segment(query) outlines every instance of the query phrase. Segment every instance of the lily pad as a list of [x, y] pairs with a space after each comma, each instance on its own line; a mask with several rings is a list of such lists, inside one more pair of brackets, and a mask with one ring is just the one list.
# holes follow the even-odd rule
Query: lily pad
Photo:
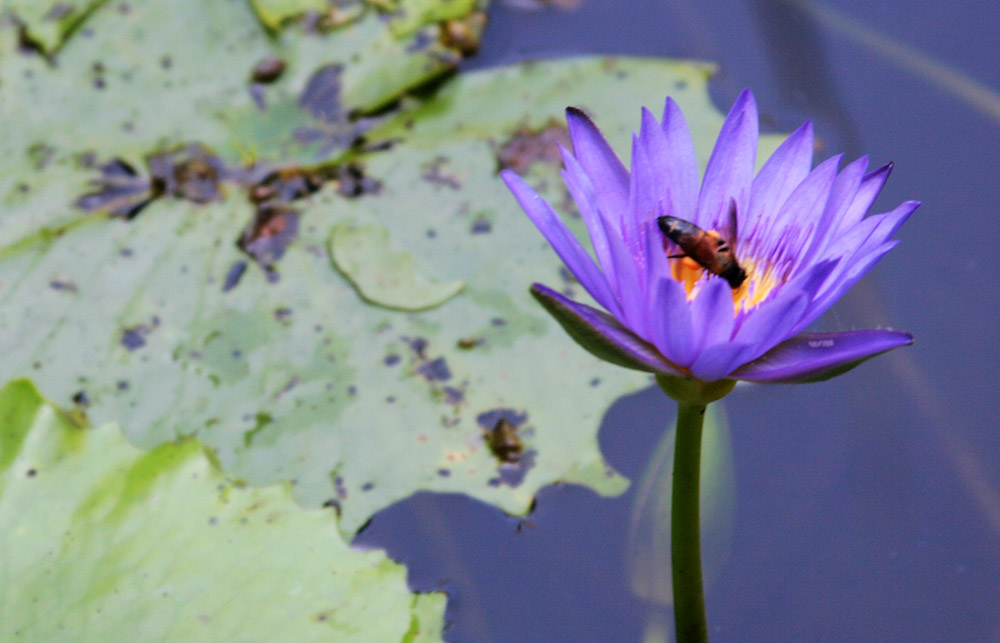
[[18, 380], [0, 390], [0, 574], [0, 639], [55, 640], [69, 637], [90, 640], [169, 640], [428, 641], [439, 639], [445, 598], [443, 594], [410, 595], [403, 569], [380, 552], [351, 550], [339, 536], [333, 510], [302, 510], [292, 499], [288, 485], [252, 489], [220, 472], [211, 457], [197, 441], [185, 439], [142, 452], [126, 442], [118, 426], [87, 427], [79, 413], [68, 413], [46, 402], [28, 380]]
[[[594, 437], [605, 410], [618, 397], [647, 384], [645, 377], [600, 363], [576, 347], [528, 295], [528, 284], [539, 280], [581, 297], [579, 289], [497, 178], [497, 166], [514, 158], [550, 198], [572, 212], [551, 153], [511, 153], [510, 141], [556, 140], [564, 106], [575, 103], [591, 112], [620, 151], [625, 151], [641, 105], [657, 106], [669, 90], [689, 115], [699, 152], [706, 159], [723, 118], [710, 104], [705, 86], [710, 67], [667, 61], [594, 58], [526, 65], [462, 75], [423, 101], [407, 101], [367, 132], [365, 145], [321, 152], [292, 144], [295, 124], [308, 121], [335, 139], [340, 126], [358, 121], [322, 117], [300, 107], [298, 93], [319, 73], [332, 78], [330, 57], [310, 55], [324, 48], [365, 53], [387, 30], [366, 18], [323, 39], [285, 29], [276, 44], [263, 36], [255, 16], [244, 3], [194, 3], [177, 12], [171, 2], [146, 0], [124, 17], [100, 9], [87, 21], [93, 37], [69, 39], [55, 70], [16, 55], [0, 60], [0, 98], [17, 126], [0, 145], [0, 379], [29, 375], [66, 404], [75, 399], [97, 422], [121, 421], [131, 440], [148, 448], [192, 433], [216, 453], [225, 470], [257, 484], [293, 479], [296, 498], [310, 507], [327, 502], [340, 508], [342, 530], [352, 533], [376, 511], [418, 490], [463, 492], [512, 512], [525, 512], [539, 487], [558, 481], [579, 482], [605, 494], [619, 493], [627, 483], [604, 464]], [[463, 291], [428, 311], [400, 311], [369, 304], [331, 264], [326, 249], [332, 227], [344, 223], [388, 229], [390, 247], [405, 248], [424, 274], [464, 281]], [[109, 170], [100, 187], [98, 165], [111, 158], [126, 159], [141, 178], [153, 173], [168, 149], [197, 140], [203, 146], [178, 168], [219, 178], [212, 190], [166, 188], [130, 220], [82, 212], [73, 205], [84, 193], [102, 193], [123, 170]], [[311, 188], [266, 212], [244, 198], [238, 177], [264, 163], [299, 165], [307, 158], [320, 159], [333, 175], [286, 174], [254, 186], [282, 191], [298, 180]], [[245, 89], [249, 69], [278, 46], [289, 65], [261, 112]], [[516, 463], [490, 449], [483, 436], [504, 422], [521, 446]], [[95, 90], [83, 61], [106, 60], [106, 89]], [[344, 97], [362, 65], [341, 56]], [[379, 96], [400, 95], [406, 83], [385, 85]], [[378, 190], [350, 189], [349, 185], [379, 182]], [[170, 40], [179, 32], [192, 36], [183, 47]]]
[[3, 9], [10, 12], [16, 21], [24, 30], [26, 38], [44, 53], [51, 54], [61, 45], [63, 41], [86, 17], [107, 0], [6, 0]]
[[460, 292], [464, 285], [461, 281], [440, 282], [424, 275], [411, 254], [391, 248], [388, 243], [388, 229], [374, 225], [359, 227], [341, 224], [335, 226], [331, 234], [329, 247], [332, 260], [336, 266], [350, 281], [366, 301], [393, 309], [417, 311], [439, 306]]

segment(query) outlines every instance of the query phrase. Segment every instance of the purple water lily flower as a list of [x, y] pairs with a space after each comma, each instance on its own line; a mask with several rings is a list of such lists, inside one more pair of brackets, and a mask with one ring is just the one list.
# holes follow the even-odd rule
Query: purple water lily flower
[[[812, 169], [813, 131], [809, 122], [790, 135], [754, 176], [759, 117], [752, 93], [745, 90], [727, 115], [699, 188], [698, 166], [690, 133], [678, 106], [668, 98], [661, 122], [643, 108], [640, 134], [633, 136], [631, 173], [622, 164], [591, 120], [576, 108], [566, 110], [573, 152], [563, 149], [563, 177], [588, 230], [597, 264], [546, 202], [513, 171], [501, 174], [520, 204], [577, 279], [604, 311], [569, 299], [545, 285], [533, 284], [532, 293], [578, 342], [600, 358], [630, 368], [697, 381], [804, 382], [834, 376], [875, 355], [913, 342], [909, 333], [886, 329], [828, 333], [803, 332], [897, 243], [890, 238], [920, 203], [908, 200], [889, 213], [865, 216], [890, 173], [891, 163], [868, 173], [865, 156], [838, 170], [841, 156], [832, 157]], [[724, 237], [747, 278], [728, 280], [694, 262], [688, 251], [666, 238], [656, 223], [663, 215], [690, 221], [713, 239]]]

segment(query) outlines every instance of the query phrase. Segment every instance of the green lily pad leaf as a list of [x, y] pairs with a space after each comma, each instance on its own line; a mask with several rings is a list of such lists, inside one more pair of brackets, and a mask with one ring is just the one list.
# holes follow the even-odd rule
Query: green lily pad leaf
[[3, 8], [12, 13], [16, 22], [24, 29], [27, 40], [35, 45], [44, 53], [51, 54], [61, 45], [64, 39], [93, 11], [106, 0], [7, 0]]
[[[341, 528], [350, 533], [380, 509], [419, 490], [465, 493], [514, 513], [526, 512], [538, 488], [557, 481], [582, 483], [605, 495], [621, 492], [627, 483], [604, 463], [595, 439], [602, 417], [614, 399], [648, 384], [647, 376], [609, 366], [579, 349], [532, 299], [527, 288], [535, 280], [587, 300], [497, 177], [498, 166], [519, 168], [565, 213], [573, 213], [552, 153], [567, 103], [588, 109], [621, 153], [625, 151], [641, 105], [658, 106], [669, 89], [688, 115], [699, 153], [706, 160], [723, 119], [707, 99], [708, 66], [667, 61], [593, 58], [524, 65], [462, 75], [422, 102], [403, 106], [365, 136], [374, 146], [355, 166], [335, 163], [333, 178], [293, 172], [288, 178], [317, 190], [268, 210], [248, 201], [239, 182], [225, 177], [248, 170], [221, 151], [259, 143], [233, 124], [246, 116], [248, 100], [237, 81], [201, 82], [203, 67], [177, 48], [171, 88], [191, 83], [201, 93], [172, 111], [122, 79], [120, 98], [86, 129], [71, 115], [53, 117], [56, 104], [100, 114], [90, 88], [51, 70], [25, 79], [20, 58], [0, 61], [1, 95], [17, 123], [0, 163], [0, 380], [29, 374], [62, 402], [77, 398], [96, 422], [121, 421], [131, 441], [149, 448], [191, 433], [215, 452], [225, 469], [257, 485], [293, 478], [296, 497], [308, 507], [330, 502], [341, 507]], [[327, 248], [334, 225], [385, 227], [424, 273], [463, 281], [463, 294], [426, 311], [401, 311], [365, 304], [350, 281], [331, 268]], [[190, 150], [178, 173], [219, 179], [203, 194], [198, 181], [156, 197], [130, 220], [81, 213], [72, 204], [99, 172], [77, 158], [84, 152], [131, 160], [134, 169], [163, 141], [199, 141], [222, 159]], [[203, 20], [232, 19], [223, 32], [259, 27], [249, 8], [230, 14], [241, 3], [197, 3]], [[125, 206], [149, 177], [112, 166], [104, 190], [126, 189]], [[315, 69], [290, 56], [283, 82], [306, 81]], [[269, 47], [260, 39], [261, 50], [230, 40], [248, 70]], [[142, 125], [129, 134], [114, 131], [126, 114]], [[175, 20], [167, 13], [141, 13], [136, 7], [132, 20]], [[362, 34], [364, 21], [333, 35]], [[269, 155], [280, 161], [284, 148], [272, 144]], [[256, 185], [280, 191], [287, 183]], [[202, 61], [208, 45], [195, 43]], [[505, 440], [487, 439], [502, 428]], [[133, 79], [146, 73], [140, 62]]]
[[420, 270], [415, 259], [411, 254], [390, 248], [389, 233], [384, 227], [373, 225], [358, 227], [341, 224], [334, 227], [330, 237], [329, 250], [335, 266], [353, 284], [364, 299], [372, 303], [394, 309], [417, 311], [439, 306], [462, 290], [464, 283], [457, 280], [442, 282], [426, 277]]
[[118, 426], [87, 427], [77, 414], [67, 413], [45, 401], [29, 380], [17, 380], [0, 389], [0, 538], [4, 554], [0, 569], [0, 639], [57, 640], [74, 631], [94, 640], [166, 640], [427, 641], [439, 638], [445, 598], [444, 594], [413, 595], [407, 590], [404, 568], [377, 551], [363, 552], [349, 548], [339, 535], [333, 510], [303, 510], [292, 500], [288, 485], [252, 489], [220, 472], [211, 457], [198, 442], [187, 438], [143, 452], [126, 442]]
[[[0, 153], [14, 155], [20, 161], [62, 172], [67, 195], [79, 195], [93, 174], [92, 166], [120, 157], [142, 174], [148, 155], [198, 141], [230, 164], [249, 165], [262, 163], [313, 164], [336, 159], [366, 128], [351, 115], [378, 110], [412, 89], [453, 70], [468, 50], [449, 37], [442, 23], [431, 20], [410, 36], [397, 36], [393, 26], [404, 15], [384, 14], [370, 7], [352, 24], [317, 34], [290, 27], [271, 37], [263, 27], [248, 2], [177, 3], [170, 0], [145, 0], [120, 11], [114, 3], [96, 4], [82, 14], [88, 38], [71, 37], [60, 50], [56, 66], [37, 56], [17, 54], [14, 26], [0, 24], [5, 51], [0, 52], [0, 96], [7, 116], [17, 115], [18, 128], [9, 128], [0, 144]], [[0, 175], [0, 199], [30, 200], [35, 194], [22, 174], [15, 183]], [[254, 67], [270, 57], [286, 62], [285, 72], [267, 83], [252, 83]], [[87, 122], [87, 128], [52, 128], [52, 124], [68, 118]], [[467, 15], [477, 15], [487, 2], [481, 0]], [[43, 4], [23, 3], [26, 12]]]
[[[276, 31], [280, 29], [284, 21], [293, 17], [298, 16], [310, 11], [318, 13], [330, 7], [331, 3], [326, 0], [250, 0], [253, 7], [262, 22], [270, 29]], [[360, 9], [360, 1], [356, 4]]]
[[[632, 591], [651, 605], [661, 607], [672, 605], [671, 532], [672, 479], [675, 431], [672, 426], [663, 436], [650, 458], [637, 489], [633, 503], [628, 545], [630, 578]], [[700, 503], [702, 554], [705, 579], [707, 583], [717, 576], [730, 552], [736, 508], [736, 486], [730, 433], [721, 402], [709, 405], [704, 421], [701, 460], [701, 492]]]
[[478, 9], [485, 9], [485, 5], [477, 0], [390, 0], [380, 3], [395, 19], [391, 22], [393, 33], [398, 37], [411, 35], [426, 25], [451, 20], [457, 20], [465, 18]]

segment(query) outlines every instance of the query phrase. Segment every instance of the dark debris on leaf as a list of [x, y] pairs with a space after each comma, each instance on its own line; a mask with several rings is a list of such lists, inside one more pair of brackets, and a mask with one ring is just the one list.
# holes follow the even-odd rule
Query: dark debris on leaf
[[99, 166], [100, 177], [91, 181], [97, 189], [78, 198], [76, 206], [89, 212], [105, 211], [114, 216], [131, 220], [149, 203], [165, 194], [197, 203], [205, 203], [222, 199], [220, 183], [229, 177], [228, 170], [218, 157], [202, 146], [193, 143], [173, 150], [153, 154], [146, 158], [150, 176], [143, 176], [128, 162], [118, 158], [113, 159]]
[[499, 170], [510, 169], [519, 174], [524, 174], [536, 161], [560, 166], [562, 161], [559, 149], [560, 142], [566, 149], [571, 149], [571, 142], [567, 127], [560, 122], [553, 120], [543, 128], [532, 130], [524, 127], [516, 133], [506, 142], [501, 146], [497, 153]]
[[452, 375], [446, 361], [442, 356], [437, 358], [423, 363], [416, 370], [417, 373], [424, 377], [429, 381], [446, 381], [451, 379]]
[[74, 293], [78, 293], [78, 288], [77, 284], [67, 277], [59, 275], [57, 275], [50, 280], [49, 285], [53, 290]]
[[444, 22], [442, 26], [441, 42], [445, 47], [456, 50], [463, 56], [469, 56], [476, 53], [479, 49], [481, 35], [487, 21], [485, 12], [477, 11], [462, 19], [449, 20]]
[[312, 75], [300, 97], [299, 106], [319, 121], [329, 124], [333, 124], [344, 121], [346, 117], [341, 104], [341, 77], [343, 70], [343, 66], [334, 64], [321, 67]]
[[147, 324], [141, 324], [123, 329], [121, 341], [121, 345], [129, 351], [134, 351], [146, 345], [146, 337], [152, 333], [160, 324], [159, 318], [155, 317]]
[[516, 463], [520, 461], [523, 450], [523, 444], [518, 434], [518, 427], [505, 418], [499, 418], [492, 428], [484, 430], [484, 439], [494, 456], [504, 463]]
[[76, 206], [88, 212], [106, 211], [113, 216], [132, 220], [147, 205], [162, 193], [162, 185], [156, 185], [151, 178], [139, 175], [132, 165], [123, 160], [115, 158], [99, 166], [100, 178], [90, 181], [97, 187], [97, 191], [82, 195], [76, 202]]
[[516, 487], [522, 484], [527, 473], [535, 464], [535, 457], [537, 453], [534, 449], [530, 449], [524, 451], [520, 456], [519, 460], [515, 462], [508, 462], [504, 463], [499, 467], [498, 472], [502, 484], [512, 487]]
[[519, 412], [514, 409], [508, 408], [496, 408], [484, 412], [478, 415], [476, 419], [478, 425], [484, 429], [493, 429], [501, 420], [505, 420], [517, 429], [527, 421], [527, 413]]
[[282, 58], [274, 56], [270, 56], [261, 60], [252, 68], [250, 76], [251, 81], [255, 83], [268, 84], [272, 83], [279, 79], [283, 74], [286, 68], [286, 63]]
[[210, 151], [195, 142], [177, 149], [152, 155], [147, 160], [154, 182], [159, 182], [163, 187], [164, 192], [173, 196], [199, 203], [221, 200], [222, 196], [220, 181], [229, 178], [229, 173], [224, 163]]
[[489, 219], [483, 217], [479, 217], [475, 219], [470, 227], [470, 232], [475, 235], [482, 234], [488, 234], [492, 229], [492, 224]]
[[454, 190], [458, 190], [463, 186], [456, 176], [443, 171], [443, 167], [448, 161], [447, 157], [438, 156], [425, 165], [422, 178], [432, 184], [442, 187], [446, 187]]
[[240, 237], [239, 247], [254, 259], [268, 274], [269, 279], [276, 280], [275, 264], [284, 254], [288, 245], [297, 237], [299, 213], [287, 206], [277, 203], [268, 202], [258, 207], [253, 220]]
[[366, 175], [363, 166], [357, 163], [345, 163], [337, 168], [334, 179], [337, 183], [337, 190], [340, 195], [349, 198], [354, 198], [370, 194], [378, 194], [381, 189], [381, 184], [376, 180]]
[[459, 405], [464, 401], [465, 397], [464, 391], [458, 388], [446, 386], [442, 389], [445, 396], [445, 403], [452, 405]]
[[244, 274], [248, 266], [247, 261], [236, 261], [231, 266], [227, 273], [226, 277], [223, 284], [222, 292], [228, 292], [237, 286], [240, 280]]

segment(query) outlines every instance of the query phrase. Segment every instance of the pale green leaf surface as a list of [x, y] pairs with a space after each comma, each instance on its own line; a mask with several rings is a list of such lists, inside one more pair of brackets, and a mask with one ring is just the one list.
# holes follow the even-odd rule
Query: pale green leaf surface
[[[436, 23], [418, 38], [397, 38], [391, 29], [394, 22], [370, 8], [359, 22], [322, 36], [289, 29], [269, 38], [246, 1], [176, 3], [169, 0], [137, 0], [121, 12], [113, 2], [101, 5], [86, 18], [87, 38], [75, 34], [59, 52], [56, 66], [50, 66], [43, 58], [14, 52], [16, 37], [2, 39], [8, 50], [0, 52], [0, 115], [8, 125], [0, 142], [0, 207], [17, 206], [24, 213], [0, 228], [0, 246], [37, 231], [39, 226], [62, 226], [71, 213], [64, 207], [84, 191], [94, 172], [82, 167], [84, 154], [100, 163], [118, 156], [142, 170], [146, 155], [198, 140], [229, 162], [317, 163], [338, 157], [344, 146], [303, 142], [295, 135], [302, 129], [328, 131], [332, 137], [351, 127], [346, 123], [322, 123], [297, 104], [314, 71], [325, 66], [341, 66], [339, 112], [372, 111], [398, 98], [405, 92], [452, 69], [460, 54], [441, 43]], [[266, 57], [281, 57], [288, 68], [278, 81], [261, 89], [268, 111], [261, 112], [251, 95], [248, 78], [254, 65]], [[0, 32], [10, 36], [15, 30], [9, 25]], [[45, 176], [28, 168], [47, 169]]]
[[0, 17], [4, 11], [9, 11], [24, 28], [28, 38], [46, 53], [51, 53], [57, 49], [70, 32], [84, 20], [88, 14], [107, 0], [6, 0], [0, 7]]
[[116, 424], [90, 428], [44, 400], [28, 380], [16, 380], [0, 390], [0, 603], [0, 640], [146, 641], [428, 641], [440, 638], [445, 595], [411, 595], [406, 586], [404, 569], [379, 552], [354, 551], [340, 538], [333, 510], [302, 510], [292, 499], [287, 484], [251, 490], [223, 474], [194, 439], [167, 443], [145, 453], [127, 443]]
[[389, 246], [389, 232], [383, 227], [375, 225], [356, 227], [345, 224], [339, 224], [334, 227], [330, 237], [329, 248], [332, 260], [336, 266], [350, 281], [365, 300], [389, 308], [412, 311], [417, 311], [438, 306], [459, 293], [464, 286], [462, 281], [439, 281], [423, 274], [413, 256], [409, 253]]
[[309, 12], [320, 12], [330, 7], [328, 0], [249, 0], [263, 23], [272, 30], [278, 30], [284, 20]]

